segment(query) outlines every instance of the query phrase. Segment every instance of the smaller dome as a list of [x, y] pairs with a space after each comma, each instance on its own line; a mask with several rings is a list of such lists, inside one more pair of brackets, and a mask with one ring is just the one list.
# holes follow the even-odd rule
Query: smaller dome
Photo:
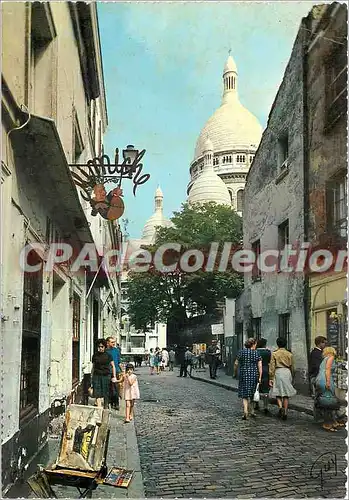
[[224, 68], [223, 75], [228, 72], [236, 72], [237, 74], [237, 67], [235, 62], [231, 55], [229, 55]]
[[161, 227], [170, 227], [174, 224], [163, 215], [163, 194], [161, 189], [159, 186], [156, 190], [154, 198], [155, 202], [155, 213], [149, 218], [144, 226], [142, 234], [142, 240], [147, 243], [151, 243], [154, 242], [156, 234], [156, 228], [160, 226]]
[[156, 228], [160, 226], [161, 227], [168, 227], [172, 226], [171, 221], [166, 218], [162, 213], [156, 212], [148, 219], [143, 229], [142, 236], [142, 240], [150, 243], [154, 241], [156, 233]]
[[231, 206], [231, 198], [227, 187], [223, 180], [214, 172], [212, 168], [206, 168], [195, 181], [189, 193], [188, 200], [189, 205], [190, 204], [212, 202], [219, 204]]

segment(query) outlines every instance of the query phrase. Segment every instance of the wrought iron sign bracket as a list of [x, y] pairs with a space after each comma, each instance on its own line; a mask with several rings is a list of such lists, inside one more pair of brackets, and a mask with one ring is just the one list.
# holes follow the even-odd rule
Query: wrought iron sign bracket
[[[122, 216], [124, 209], [124, 204], [122, 199], [123, 193], [121, 187], [123, 179], [130, 179], [133, 183], [133, 194], [135, 197], [138, 186], [146, 183], [150, 179], [150, 174], [142, 174], [143, 164], [140, 162], [145, 153], [145, 149], [141, 151], [135, 150], [133, 146], [127, 146], [126, 150], [123, 150], [123, 162], [119, 164], [119, 151], [117, 147], [115, 151], [114, 163], [111, 163], [108, 155], [104, 155], [88, 160], [86, 164], [70, 164], [69, 166], [72, 170], [72, 176], [76, 185], [79, 187], [82, 198], [90, 203], [92, 210], [91, 215], [95, 216], [99, 213], [104, 218], [110, 220], [115, 220]], [[116, 183], [116, 187], [107, 194], [104, 185], [110, 182]]]

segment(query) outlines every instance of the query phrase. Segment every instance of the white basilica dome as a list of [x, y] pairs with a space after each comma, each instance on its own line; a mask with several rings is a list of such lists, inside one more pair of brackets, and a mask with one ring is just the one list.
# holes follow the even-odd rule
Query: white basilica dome
[[[229, 197], [229, 203], [236, 212], [242, 215], [244, 199], [244, 189], [247, 175], [262, 137], [262, 128], [256, 117], [240, 103], [238, 93], [238, 76], [237, 67], [230, 54], [223, 69], [223, 93], [221, 105], [208, 120], [202, 130], [197, 141], [193, 160], [190, 165], [190, 180], [187, 188], [188, 200], [192, 203], [198, 203], [208, 201], [213, 201], [224, 204], [228, 203], [227, 190]], [[211, 141], [211, 152], [212, 168], [206, 170], [207, 160], [205, 151], [207, 138]], [[213, 174], [217, 174], [215, 178]]]
[[155, 194], [155, 213], [149, 218], [144, 226], [142, 234], [142, 240], [147, 243], [153, 243], [155, 239], [156, 232], [156, 228], [160, 226], [163, 227], [168, 227], [172, 226], [172, 222], [164, 216], [163, 211], [163, 194], [159, 186]]
[[239, 102], [237, 90], [237, 73], [236, 64], [230, 55], [224, 67], [224, 80], [225, 86], [222, 104], [207, 121], [200, 134], [196, 144], [194, 160], [202, 156], [204, 151], [204, 144], [208, 135], [213, 144], [213, 149], [215, 153], [222, 151], [230, 151], [239, 148], [245, 149], [254, 146], [256, 149], [262, 137], [262, 128], [257, 118]]

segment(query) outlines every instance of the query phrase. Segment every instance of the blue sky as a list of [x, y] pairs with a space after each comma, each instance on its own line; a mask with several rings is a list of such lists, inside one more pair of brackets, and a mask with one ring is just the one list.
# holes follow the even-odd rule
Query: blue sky
[[105, 151], [112, 157], [116, 146], [121, 150], [128, 144], [133, 144], [139, 149], [147, 149], [143, 161], [143, 172], [151, 175], [150, 181], [138, 188], [134, 198], [131, 190], [132, 181], [124, 181], [125, 218], [129, 219], [128, 232], [132, 238], [139, 238], [144, 224], [154, 211], [154, 194], [158, 183], [164, 194], [164, 213], [169, 217], [186, 199], [186, 188], [189, 178], [189, 165], [193, 158], [195, 143], [204, 124], [221, 103], [222, 87], [222, 72], [230, 48], [238, 68], [240, 101], [256, 116], [265, 128], [269, 111], [283, 76], [302, 17], [306, 15], [315, 2], [278, 2], [271, 3], [233, 2], [172, 2], [98, 3], [98, 9], [109, 122], [108, 130], [105, 139]]

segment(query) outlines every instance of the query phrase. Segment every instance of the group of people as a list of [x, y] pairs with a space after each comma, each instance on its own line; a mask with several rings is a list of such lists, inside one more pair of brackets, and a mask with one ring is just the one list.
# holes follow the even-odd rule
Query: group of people
[[149, 358], [150, 375], [157, 374], [158, 376], [160, 372], [165, 370], [166, 367], [169, 366], [170, 360], [170, 354], [165, 347], [161, 350], [159, 347], [156, 347], [155, 350], [152, 348], [150, 349]]
[[132, 364], [127, 363], [124, 368], [121, 363], [121, 350], [114, 337], [109, 337], [106, 339], [99, 339], [97, 342], [97, 351], [92, 355], [91, 392], [92, 397], [96, 398], [96, 405], [107, 409], [110, 405], [113, 409], [119, 410], [119, 401], [120, 397], [124, 397], [126, 410], [125, 419], [125, 423], [129, 423], [134, 417], [134, 403], [140, 396], [137, 377], [134, 373], [134, 368]]
[[256, 389], [258, 391], [263, 403], [264, 412], [268, 414], [269, 396], [276, 398], [279, 410], [278, 417], [284, 420], [287, 419], [288, 406], [289, 398], [296, 394], [296, 390], [293, 386], [293, 380], [295, 371], [292, 353], [286, 349], [286, 341], [282, 338], [277, 338], [277, 343], [278, 349], [273, 352], [266, 348], [267, 343], [266, 339], [259, 339], [258, 342], [253, 338], [249, 338], [245, 343], [243, 348], [238, 354], [235, 364], [235, 375], [238, 371], [239, 382], [238, 395], [243, 401], [243, 419], [246, 420], [250, 417], [256, 417], [255, 411], [256, 407], [254, 400]]
[[335, 432], [341, 427], [345, 427], [345, 415], [340, 415], [340, 403], [336, 395], [335, 375], [336, 367], [336, 352], [334, 348], [327, 345], [327, 339], [322, 336], [315, 337], [315, 347], [310, 355], [309, 372], [311, 383], [313, 388], [314, 404], [314, 416], [316, 421], [323, 421], [323, 429], [330, 432]]
[[[273, 352], [266, 348], [267, 343], [266, 339], [259, 339], [249, 338], [245, 343], [243, 348], [238, 354], [235, 364], [235, 372], [239, 379], [238, 396], [243, 400], [243, 420], [256, 417], [255, 409], [259, 408], [259, 401], [255, 403], [256, 399], [262, 401], [264, 413], [268, 414], [269, 397], [275, 398], [279, 409], [278, 417], [283, 420], [287, 420], [289, 399], [297, 393], [293, 384], [295, 373], [293, 354], [286, 348], [287, 344], [284, 338], [277, 338], [277, 349]], [[340, 405], [335, 393], [335, 360], [336, 352], [334, 348], [327, 346], [327, 341], [325, 337], [320, 336], [315, 339], [315, 347], [310, 356], [310, 374], [311, 382], [314, 388], [314, 416], [322, 416], [324, 430], [333, 432], [346, 424], [337, 416]]]

